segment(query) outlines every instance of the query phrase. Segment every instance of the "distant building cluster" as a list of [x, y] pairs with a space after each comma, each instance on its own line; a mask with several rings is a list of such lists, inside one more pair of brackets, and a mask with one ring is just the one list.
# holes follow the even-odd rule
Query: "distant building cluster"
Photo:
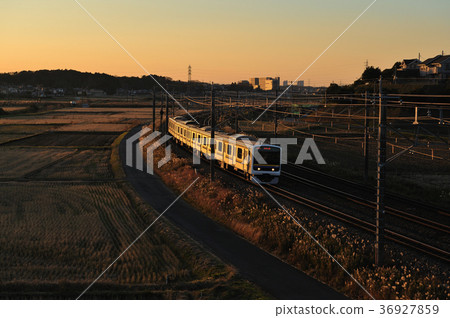
[[304, 87], [304, 81], [302, 80], [296, 81], [298, 82], [285, 80], [283, 82], [283, 86], [288, 86], [292, 85], [293, 86]]
[[280, 77], [274, 77], [276, 78], [268, 77], [256, 77], [254, 78], [250, 78], [250, 83], [253, 87], [253, 89], [260, 89], [266, 91], [275, 90], [273, 89], [278, 89], [280, 85]]
[[65, 95], [65, 90], [62, 88], [47, 88], [38, 86], [28, 85], [19, 85], [17, 86], [0, 86], [0, 94], [7, 95], [11, 95], [28, 96], [41, 98], [42, 97], [59, 97]]
[[403, 79], [420, 79], [429, 80], [434, 82], [438, 82], [442, 80], [450, 79], [450, 55], [445, 55], [442, 51], [442, 54], [422, 61], [419, 59], [404, 59], [401, 64], [399, 68], [397, 68], [394, 80], [399, 81]]
[[[28, 85], [22, 85], [14, 86], [0, 86], [0, 94], [7, 96], [23, 96], [37, 98], [59, 97], [68, 96], [76, 96], [99, 97], [103, 97], [108, 95], [104, 90], [100, 89], [72, 88], [74, 89], [55, 88], [51, 88], [38, 86]], [[116, 95], [124, 95], [122, 96], [131, 95], [131, 96], [138, 95], [147, 95], [152, 93], [152, 90], [146, 89], [141, 89], [135, 90], [123, 89], [121, 88], [116, 90]]]

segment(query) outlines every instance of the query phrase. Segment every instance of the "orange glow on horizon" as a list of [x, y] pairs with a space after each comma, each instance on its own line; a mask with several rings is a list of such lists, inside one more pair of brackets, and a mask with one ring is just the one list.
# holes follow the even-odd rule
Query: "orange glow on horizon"
[[[259, 76], [280, 76], [282, 80], [294, 80], [372, 1], [349, 0], [337, 2], [333, 0], [307, 1], [227, 1], [151, 1], [132, 0], [128, 2], [91, 0], [81, 2], [150, 73], [186, 81], [188, 65], [192, 65], [192, 79], [209, 82], [228, 83]], [[2, 42], [0, 53], [0, 72], [47, 69], [70, 69], [124, 76], [141, 76], [146, 74], [74, 1], [44, 0], [40, 1], [1, 2], [0, 7], [4, 17], [0, 23]], [[425, 57], [435, 56], [450, 46], [446, 32], [450, 27], [450, 22], [445, 16], [450, 10], [449, 1], [437, 0], [426, 3], [416, 0], [399, 0], [394, 2], [379, 1], [300, 79], [312, 85], [327, 85], [331, 82], [351, 83], [362, 73], [365, 61], [369, 59], [369, 64], [383, 68], [391, 67], [398, 60], [417, 57], [419, 52]]]

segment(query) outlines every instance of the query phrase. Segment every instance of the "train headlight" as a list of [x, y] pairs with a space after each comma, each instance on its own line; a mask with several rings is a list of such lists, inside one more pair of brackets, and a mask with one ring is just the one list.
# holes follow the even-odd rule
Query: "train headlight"
[[262, 168], [257, 168], [258, 171], [262, 170], [260, 169]]
[[272, 171], [275, 171], [274, 167], [273, 169], [272, 167]]

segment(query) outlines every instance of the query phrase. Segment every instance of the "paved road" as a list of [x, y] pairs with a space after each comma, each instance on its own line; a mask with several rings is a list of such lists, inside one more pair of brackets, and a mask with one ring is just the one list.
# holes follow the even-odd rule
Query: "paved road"
[[[269, 254], [235, 234], [230, 230], [207, 217], [180, 198], [166, 213], [164, 217], [170, 221], [226, 263], [235, 267], [239, 272], [241, 276], [259, 286], [277, 299], [344, 299], [343, 295]], [[177, 197], [159, 178], [129, 167], [125, 165], [125, 138], [120, 145], [119, 153], [127, 178], [138, 194], [149, 204], [160, 213], [166, 209]], [[135, 128], [129, 135], [137, 131]]]

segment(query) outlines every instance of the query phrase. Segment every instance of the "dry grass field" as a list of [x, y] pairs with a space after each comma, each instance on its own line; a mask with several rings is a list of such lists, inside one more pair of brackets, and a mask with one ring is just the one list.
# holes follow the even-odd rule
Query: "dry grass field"
[[13, 140], [22, 138], [27, 136], [31, 136], [31, 134], [0, 134], [0, 144], [1, 144], [12, 141]]
[[0, 126], [0, 134], [7, 134], [11, 133], [18, 134], [32, 134], [41, 133], [46, 131], [53, 130], [59, 127], [59, 125], [45, 125], [35, 124], [13, 125], [5, 125], [5, 124]]
[[25, 147], [23, 146], [32, 147], [36, 146], [45, 147], [49, 147], [53, 146], [60, 147], [100, 147], [109, 145], [120, 135], [116, 132], [103, 132], [89, 133], [77, 131], [78, 132], [47, 132], [28, 138], [9, 142], [5, 145], [19, 147], [17, 146]]
[[65, 125], [59, 128], [55, 129], [55, 131], [59, 131], [64, 132], [64, 131], [75, 132], [121, 132], [126, 131], [132, 127], [132, 125], [125, 123], [126, 124], [121, 123], [107, 124], [109, 123], [103, 124], [82, 123], [80, 124], [75, 124]]
[[110, 150], [105, 150], [101, 149], [95, 150], [89, 149], [87, 150], [81, 150], [66, 158], [35, 174], [32, 178], [43, 179], [48, 179], [69, 180], [73, 179], [80, 180], [97, 180], [112, 179], [114, 178], [109, 163], [111, 152]]
[[[25, 184], [20, 183], [0, 184], [0, 190], [3, 194], [0, 203], [2, 210], [0, 217], [2, 256], [0, 260], [0, 281], [5, 284], [12, 283], [34, 283], [38, 286], [60, 282], [82, 284], [89, 284], [141, 233], [154, 217], [152, 213], [141, 214], [136, 210], [124, 192], [115, 183], [109, 183], [90, 185], [79, 185], [33, 182]], [[210, 278], [214, 273], [223, 278], [231, 273], [211, 259], [200, 257], [201, 252], [190, 247], [172, 242], [162, 222], [146, 235], [107, 272], [100, 282], [116, 285], [125, 284], [149, 284], [164, 285], [168, 276], [173, 284], [177, 283], [188, 284]], [[74, 289], [74, 293], [83, 291]]]
[[74, 153], [76, 151], [72, 149], [30, 149], [18, 148], [0, 147], [0, 178], [20, 178], [31, 172], [46, 166], [61, 159], [62, 158]]
[[28, 108], [27, 106], [2, 106], [1, 108], [6, 112], [11, 113], [11, 112], [22, 111]]
[[[113, 143], [122, 132], [130, 127], [128, 122], [132, 122], [141, 115], [148, 117], [150, 113], [143, 114], [142, 109], [125, 109], [112, 118], [108, 109], [83, 109], [76, 116], [67, 111], [68, 119], [62, 111], [49, 112], [39, 115], [0, 118], [0, 136], [27, 137], [25, 133], [34, 133], [33, 137], [21, 139], [0, 146], [0, 285], [0, 299], [74, 299], [157, 217], [156, 213], [138, 197], [121, 179], [117, 156], [118, 142]], [[239, 278], [234, 269], [224, 264], [162, 218], [119, 260], [108, 271], [83, 297], [99, 299], [206, 299], [263, 298], [269, 297], [253, 285]], [[55, 132], [53, 124], [63, 125], [60, 132]]]

